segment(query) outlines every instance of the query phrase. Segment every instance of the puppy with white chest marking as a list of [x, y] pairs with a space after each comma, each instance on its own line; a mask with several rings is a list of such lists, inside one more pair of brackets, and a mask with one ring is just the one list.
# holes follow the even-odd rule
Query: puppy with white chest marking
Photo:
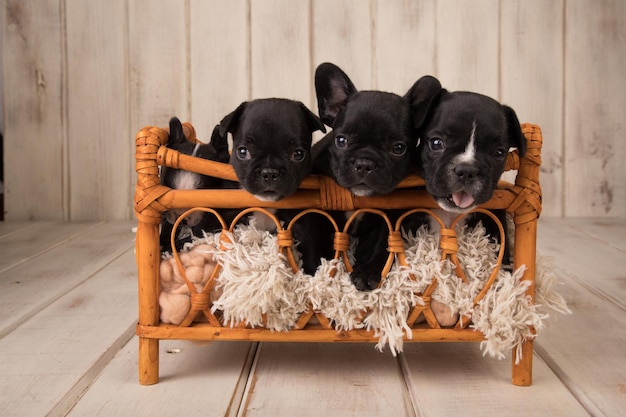
[[[419, 79], [406, 95], [412, 102], [419, 121], [415, 121], [419, 137], [418, 158], [416, 165], [426, 184], [426, 188], [444, 212], [444, 222], [461, 213], [466, 213], [491, 199], [504, 170], [507, 154], [511, 148], [517, 148], [520, 156], [525, 156], [526, 144], [515, 110], [487, 96], [471, 92], [450, 92], [442, 88], [438, 80], [428, 75]], [[499, 228], [483, 215], [478, 213], [469, 217], [465, 222], [471, 226], [482, 220], [487, 232], [494, 240], [499, 241]], [[506, 213], [502, 210], [494, 210], [506, 233], [507, 226]], [[509, 250], [505, 244], [505, 263], [509, 258]], [[423, 91], [419, 97], [415, 97], [415, 91]], [[424, 112], [424, 105], [429, 109]], [[430, 97], [425, 102], [424, 97]]]
[[[348, 76], [336, 64], [322, 63], [316, 70], [315, 85], [320, 117], [324, 123], [334, 129], [313, 147], [314, 172], [330, 176], [340, 185], [358, 196], [372, 196], [389, 194], [408, 175], [413, 163], [417, 139], [412, 123], [412, 116], [409, 99], [392, 93], [377, 91], [358, 91]], [[381, 280], [381, 273], [388, 256], [387, 245], [388, 230], [382, 219], [374, 214], [365, 214], [350, 233], [359, 240], [354, 255], [356, 259], [351, 276], [352, 281], [359, 290], [365, 291], [375, 289]]]
[[407, 95], [410, 99], [414, 90], [428, 91], [431, 96], [429, 118], [417, 126], [419, 138], [418, 161], [428, 192], [433, 196], [440, 207], [447, 212], [461, 213], [469, 211], [490, 199], [504, 170], [506, 158], [510, 148], [517, 148], [521, 157], [525, 154], [526, 142], [521, 130], [519, 121], [513, 109], [481, 94], [469, 92], [449, 92], [441, 87], [436, 79], [427, 76], [420, 79]]
[[[228, 142], [214, 132], [209, 143], [205, 144], [189, 142], [184, 135], [182, 124], [178, 118], [174, 117], [169, 122], [170, 132], [168, 142], [166, 146], [183, 154], [224, 163], [229, 161]], [[171, 168], [163, 166], [161, 170], [161, 183], [169, 188], [184, 190], [199, 189], [224, 188], [223, 180], [189, 171]], [[183, 220], [181, 229], [175, 241], [176, 249], [180, 250], [185, 242], [190, 242], [192, 236], [202, 236], [202, 231], [209, 232], [221, 226], [212, 216], [202, 212], [194, 212]], [[177, 219], [186, 209], [173, 209], [165, 212], [163, 217], [160, 242], [162, 251], [171, 252], [170, 236], [173, 226]]]
[[[291, 195], [297, 191], [302, 180], [311, 172], [312, 164], [311, 149], [313, 132], [319, 130], [326, 133], [326, 128], [319, 118], [301, 102], [282, 98], [255, 99], [241, 104], [235, 110], [224, 117], [218, 126], [220, 134], [225, 138], [228, 132], [232, 134], [233, 146], [230, 162], [233, 166], [242, 188], [260, 200], [274, 202]], [[294, 239], [300, 242], [298, 249], [302, 256], [303, 268], [306, 273], [313, 274], [322, 257], [332, 257], [332, 248], [324, 248], [316, 243], [316, 236], [321, 232], [316, 226], [316, 220], [306, 216], [294, 225], [293, 231]], [[264, 216], [260, 214], [257, 218], [257, 226], [271, 231], [276, 227]], [[288, 221], [297, 213], [292, 210], [279, 210], [276, 214], [281, 221]]]
[[[506, 157], [511, 148], [517, 148], [521, 157], [526, 153], [526, 143], [517, 116], [513, 109], [489, 97], [471, 92], [450, 92], [442, 88], [436, 77], [424, 76], [418, 80], [405, 96], [411, 101], [414, 112], [414, 123], [419, 139], [418, 156], [415, 162], [419, 174], [424, 178], [427, 190], [442, 209], [438, 215], [448, 227], [456, 215], [469, 212], [492, 198], [505, 167]], [[470, 227], [475, 227], [481, 220], [488, 235], [496, 242], [500, 241], [499, 229], [490, 218], [482, 213], [473, 213], [462, 221]], [[450, 308], [433, 299], [431, 305], [441, 326], [452, 326], [458, 321], [458, 314], [452, 314]], [[507, 234], [506, 211], [494, 210], [496, 216]], [[504, 268], [509, 264], [510, 255], [507, 242], [500, 242], [504, 247]], [[427, 221], [432, 230], [438, 229], [438, 223]]]

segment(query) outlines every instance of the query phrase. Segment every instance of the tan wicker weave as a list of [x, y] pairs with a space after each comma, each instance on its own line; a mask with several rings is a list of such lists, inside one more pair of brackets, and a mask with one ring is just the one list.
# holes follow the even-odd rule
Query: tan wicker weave
[[[184, 155], [165, 147], [168, 139], [167, 130], [148, 126], [136, 134], [136, 169], [138, 176], [134, 202], [138, 223], [136, 241], [139, 295], [139, 321], [136, 332], [139, 337], [139, 380], [142, 385], [158, 383], [159, 339], [324, 342], [377, 342], [372, 331], [361, 330], [337, 331], [324, 316], [311, 310], [301, 316], [293, 331], [277, 332], [262, 328], [224, 326], [211, 311], [210, 293], [218, 267], [203, 292], [199, 293], [191, 286], [191, 311], [179, 326], [159, 323], [159, 226], [163, 212], [168, 209], [193, 207], [262, 209], [267, 208], [302, 208], [301, 216], [312, 211], [323, 213], [328, 210], [364, 210], [377, 213], [386, 219], [390, 232], [388, 270], [394, 259], [405, 265], [404, 248], [398, 224], [392, 225], [381, 209], [406, 209], [407, 213], [438, 208], [435, 202], [423, 189], [423, 179], [413, 176], [405, 179], [393, 193], [380, 197], [356, 197], [329, 178], [321, 176], [307, 176], [296, 194], [274, 203], [262, 202], [244, 190], [174, 190], [159, 184], [159, 164], [232, 180], [237, 179], [231, 166]], [[541, 192], [539, 182], [542, 139], [540, 126], [523, 124], [522, 129], [528, 143], [528, 151], [522, 159], [515, 150], [507, 158], [507, 170], [518, 170], [515, 185], [502, 181], [493, 197], [481, 209], [504, 209], [513, 214], [515, 224], [514, 267], [527, 266], [523, 279], [532, 281], [527, 293], [534, 298], [537, 220], [541, 211]], [[467, 317], [453, 328], [441, 328], [430, 309], [430, 298], [436, 281], [420, 295], [427, 305], [414, 308], [407, 318], [413, 337], [407, 342], [434, 341], [442, 342], [465, 341], [481, 342], [484, 334], [467, 328]], [[530, 385], [532, 378], [533, 341], [524, 341], [521, 359], [517, 362], [513, 351], [512, 383], [516, 385]], [[456, 235], [453, 226], [441, 230], [441, 254], [456, 263]], [[283, 230], [274, 218], [279, 230], [277, 243], [287, 255], [293, 269], [297, 269], [291, 250], [291, 224]], [[347, 233], [336, 228], [334, 248], [337, 257], [344, 257], [348, 247]], [[196, 141], [195, 129], [189, 124], [184, 125], [190, 140]], [[496, 270], [476, 299], [477, 303], [495, 277]], [[421, 314], [426, 319], [426, 323], [414, 324]], [[194, 321], [199, 313], [207, 320]], [[463, 278], [463, 270], [457, 267], [458, 276]]]

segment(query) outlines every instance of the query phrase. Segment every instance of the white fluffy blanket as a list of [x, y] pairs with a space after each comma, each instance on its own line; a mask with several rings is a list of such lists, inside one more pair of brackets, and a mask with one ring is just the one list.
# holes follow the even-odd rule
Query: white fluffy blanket
[[[370, 292], [356, 291], [342, 262], [324, 260], [314, 276], [292, 271], [285, 257], [279, 250], [276, 236], [268, 232], [257, 230], [253, 224], [237, 226], [225, 251], [219, 251], [219, 235], [206, 235], [185, 248], [187, 276], [198, 292], [203, 288], [217, 261], [222, 267], [212, 299], [212, 312], [221, 312], [225, 326], [234, 326], [242, 323], [254, 327], [262, 326], [277, 331], [288, 331], [294, 328], [299, 317], [311, 307], [328, 318], [336, 330], [369, 329], [379, 338], [376, 347], [381, 351], [386, 345], [394, 355], [402, 350], [404, 337], [411, 339], [412, 334], [405, 320], [414, 306], [425, 304], [420, 295], [434, 279], [437, 283], [432, 299], [448, 306], [454, 315], [471, 315], [470, 327], [482, 332], [486, 338], [480, 345], [483, 353], [501, 359], [515, 347], [521, 355], [521, 342], [536, 337], [529, 325], [539, 334], [550, 310], [565, 314], [570, 313], [565, 301], [554, 289], [555, 278], [547, 259], [540, 259], [537, 265], [535, 304], [525, 295], [529, 282], [521, 280], [525, 267], [512, 272], [500, 270], [494, 283], [482, 299], [475, 306], [474, 299], [495, 267], [499, 248], [489, 240], [482, 225], [472, 229], [463, 226], [457, 229], [459, 249], [457, 255], [468, 280], [465, 284], [456, 276], [454, 265], [448, 260], [442, 261], [438, 235], [428, 233], [424, 227], [413, 234], [404, 235], [408, 267], [402, 267], [396, 262], [380, 287]], [[189, 291], [172, 257], [161, 262], [161, 321], [178, 325], [190, 309]]]

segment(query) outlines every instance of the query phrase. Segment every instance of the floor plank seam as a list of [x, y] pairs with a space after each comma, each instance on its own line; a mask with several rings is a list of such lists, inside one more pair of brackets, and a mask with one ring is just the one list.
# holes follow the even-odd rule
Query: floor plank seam
[[246, 411], [251, 398], [250, 399], [256, 380], [256, 370], [258, 363], [263, 344], [262, 342], [259, 342], [255, 350], [253, 360], [248, 374], [246, 379], [246, 383], [243, 391], [241, 397], [238, 409], [237, 407], [236, 417], [245, 417]]
[[605, 415], [585, 393], [575, 383], [567, 374], [541, 345], [539, 339], [534, 343], [535, 355], [540, 358], [571, 394], [590, 416], [597, 417], [604, 417]]
[[253, 342], [250, 346], [249, 351], [243, 364], [241, 374], [233, 392], [233, 394], [227, 410], [225, 417], [237, 417], [244, 404], [244, 398], [250, 379], [253, 374], [253, 369], [256, 365], [255, 364], [259, 349], [259, 342]]
[[129, 326], [103, 353], [94, 363], [61, 399], [55, 405], [45, 417], [64, 417], [68, 415], [93, 384], [96, 382], [102, 372], [122, 348], [128, 344], [131, 339], [135, 336], [136, 326], [138, 319], [135, 319]]
[[[557, 265], [563, 275], [568, 278], [580, 285], [597, 297], [623, 311], [626, 311], [626, 305], [618, 299], [607, 293], [603, 290], [596, 287], [586, 281], [586, 280], [578, 278], [576, 274], [567, 269], [567, 266], [563, 265]], [[560, 284], [567, 285], [567, 282], [559, 281], [556, 283]], [[551, 263], [555, 264], [552, 266], [556, 267], [557, 260], [555, 260]], [[538, 253], [541, 257], [542, 253], [538, 251]], [[552, 256], [548, 256], [549, 258], [553, 258]]]
[[130, 246], [132, 247], [120, 249], [120, 251], [113, 254], [112, 258], [107, 262], [80, 281], [75, 283], [70, 287], [59, 290], [56, 295], [46, 300], [4, 327], [0, 331], [0, 339], [2, 339], [10, 334], [24, 324], [30, 320], [39, 313], [72, 291], [84, 284], [100, 272], [118, 259], [123, 256], [129, 251], [134, 249], [134, 246]]
[[0, 269], [0, 274], [4, 273], [19, 266], [36, 258], [75, 239], [80, 236], [107, 222], [102, 221], [93, 224], [92, 226], [52, 243], [44, 249], [41, 250], [29, 255], [29, 256], [21, 259], [10, 265], [5, 266], [4, 268]]
[[402, 352], [400, 352], [395, 359], [399, 369], [403, 382], [405, 393], [405, 398], [407, 398], [407, 410], [409, 417], [423, 417], [425, 416], [419, 404], [419, 401], [413, 390], [415, 386], [410, 369], [409, 369], [406, 355]]
[[23, 231], [28, 230], [35, 227], [36, 226], [42, 222], [33, 222], [29, 223], [23, 225], [25, 226], [19, 228], [19, 229], [14, 230], [1, 234], [0, 235], [0, 240], [11, 237], [11, 236], [15, 234], [25, 232]]
[[626, 254], [626, 250], [622, 248], [617, 246], [609, 241], [606, 240], [603, 236], [598, 234], [594, 232], [589, 231], [582, 227], [580, 227], [568, 223], [562, 222], [562, 227], [568, 227], [569, 229], [574, 231], [608, 247], [619, 252]]

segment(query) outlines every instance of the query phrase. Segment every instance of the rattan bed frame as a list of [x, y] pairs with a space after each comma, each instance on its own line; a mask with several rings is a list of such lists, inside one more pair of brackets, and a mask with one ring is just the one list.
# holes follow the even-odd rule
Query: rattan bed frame
[[[157, 127], [146, 127], [136, 134], [136, 160], [137, 182], [134, 202], [138, 223], [136, 237], [136, 255], [138, 274], [139, 321], [136, 330], [139, 340], [139, 382], [145, 385], [157, 383], [159, 376], [159, 339], [309, 342], [376, 342], [373, 332], [364, 330], [337, 331], [320, 313], [311, 310], [301, 316], [293, 330], [286, 332], [277, 332], [265, 328], [223, 325], [218, 317], [211, 312], [210, 287], [200, 294], [191, 289], [191, 310], [181, 325], [163, 324], [159, 318], [159, 265], [160, 261], [159, 228], [163, 212], [169, 209], [194, 207], [223, 208], [290, 208], [320, 211], [332, 210], [433, 209], [438, 206], [422, 187], [424, 181], [418, 177], [409, 177], [391, 194], [380, 197], [357, 197], [340, 187], [330, 179], [322, 176], [310, 176], [305, 179], [297, 193], [276, 203], [261, 202], [244, 190], [174, 190], [159, 184], [159, 166], [173, 167], [231, 180], [237, 179], [231, 166], [184, 155], [166, 147], [169, 132]], [[512, 214], [515, 224], [514, 266], [527, 265], [523, 278], [532, 282], [527, 293], [534, 298], [535, 285], [537, 220], [541, 210], [541, 194], [539, 182], [542, 136], [539, 125], [523, 124], [522, 129], [528, 144], [528, 151], [522, 159], [515, 150], [508, 154], [507, 170], [517, 170], [515, 185], [502, 180], [492, 199], [481, 207], [485, 209], [503, 209]], [[412, 331], [412, 339], [404, 338], [408, 342], [479, 342], [485, 339], [483, 334], [460, 324], [450, 328], [441, 328], [434, 318], [429, 301], [432, 287], [421, 294], [427, 305], [415, 307], [407, 319]], [[533, 340], [523, 342], [521, 359], [517, 361], [515, 349], [513, 353], [512, 383], [521, 386], [531, 385], [532, 378]], [[404, 254], [400, 233], [390, 225], [388, 265], [393, 261], [403, 262]], [[443, 257], [455, 258], [456, 238], [454, 230], [446, 229], [442, 231], [441, 245]], [[278, 241], [281, 248], [288, 256], [292, 267], [296, 269], [291, 252], [291, 230], [279, 230]], [[339, 230], [335, 238], [335, 249], [338, 257], [346, 248], [346, 234]], [[184, 123], [185, 133], [190, 140], [195, 141], [197, 136], [192, 125]], [[423, 323], [414, 324], [420, 314], [427, 320]], [[193, 320], [200, 314], [204, 320]], [[214, 285], [213, 276], [208, 287]]]

